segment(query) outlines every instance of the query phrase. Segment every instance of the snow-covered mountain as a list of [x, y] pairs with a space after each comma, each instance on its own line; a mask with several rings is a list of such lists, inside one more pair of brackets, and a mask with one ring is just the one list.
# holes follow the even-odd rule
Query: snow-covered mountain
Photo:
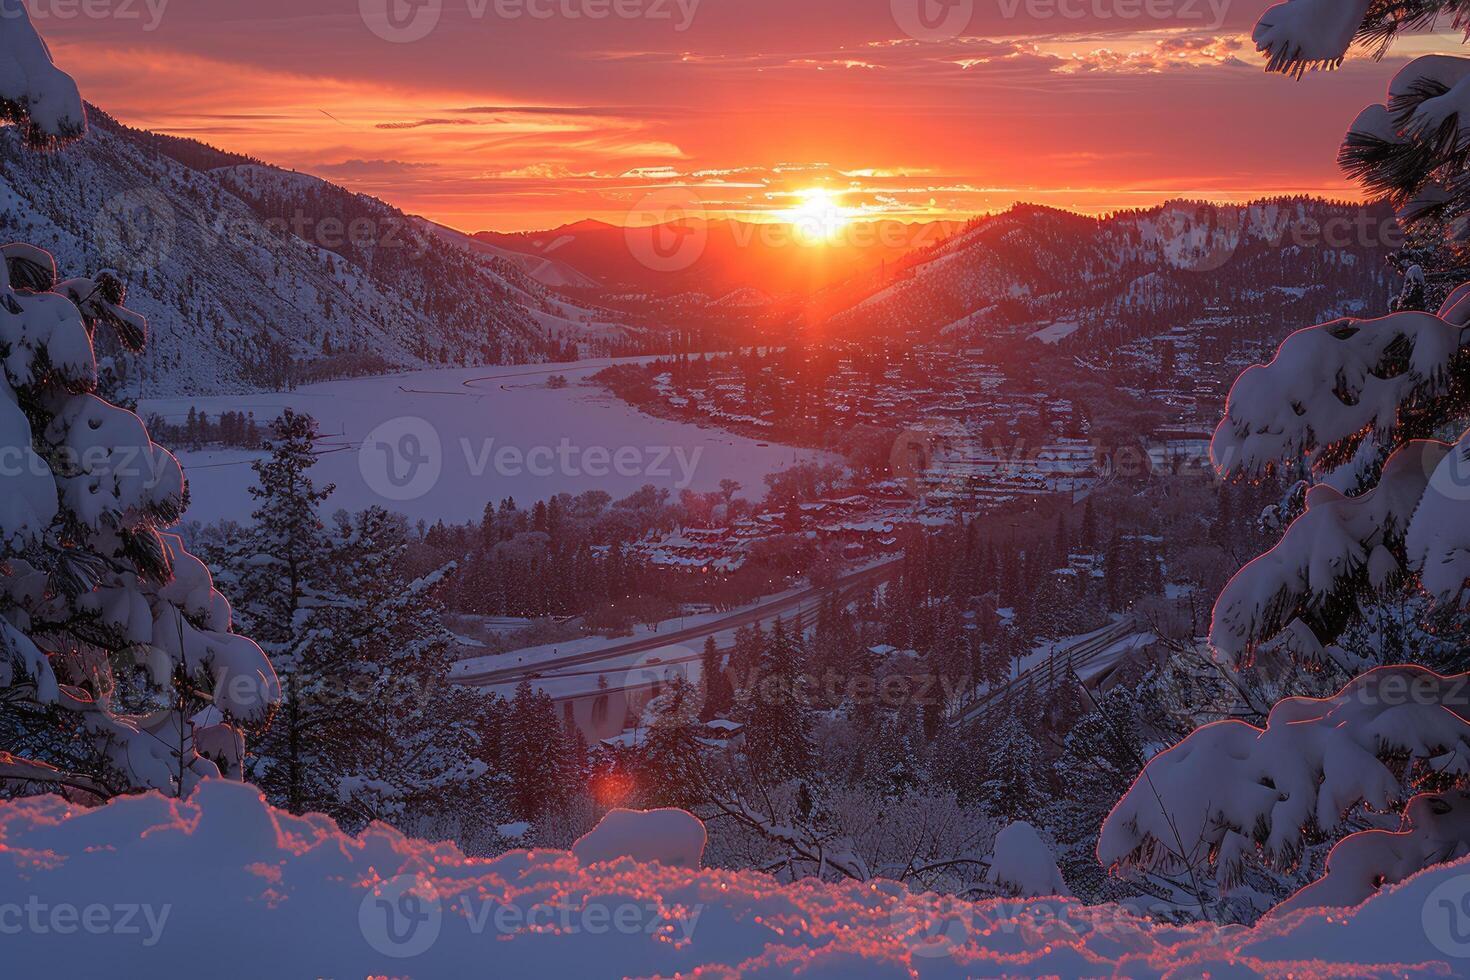
[[[1395, 232], [1390, 211], [1305, 198], [1290, 198], [1236, 206], [1183, 202], [1096, 218], [1039, 206], [1019, 205], [1003, 213], [974, 220], [962, 233], [914, 254], [877, 276], [859, 277], [814, 298], [817, 318], [830, 320], [836, 332], [978, 336], [1006, 326], [1026, 326], [1030, 335], [1038, 324], [1078, 324], [1065, 335], [1085, 337], [1091, 324], [1125, 321], [1138, 331], [1174, 323], [1224, 304], [1244, 315], [1274, 312], [1285, 302], [1326, 309], [1346, 297], [1386, 299], [1392, 274], [1383, 261]], [[1044, 331], [1038, 340], [1054, 343], [1062, 337]]]
[[524, 268], [443, 229], [317, 178], [276, 168], [190, 141], [129, 129], [92, 107], [87, 137], [60, 154], [26, 152], [14, 128], [0, 131], [0, 237], [28, 242], [53, 251], [65, 275], [114, 268], [129, 282], [128, 306], [148, 317], [152, 337], [139, 370], [142, 394], [154, 395], [238, 390], [322, 377], [434, 365], [521, 362], [568, 356], [568, 342], [617, 339], [632, 331], [606, 313], [571, 303]]

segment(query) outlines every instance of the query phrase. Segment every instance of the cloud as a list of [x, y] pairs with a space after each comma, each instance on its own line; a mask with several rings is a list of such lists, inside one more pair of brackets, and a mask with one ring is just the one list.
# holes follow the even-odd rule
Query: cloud
[[392, 122], [381, 122], [376, 124], [375, 128], [383, 130], [404, 130], [421, 128], [433, 126], [460, 125], [478, 125], [477, 121], [463, 118], [430, 118], [410, 121]]
[[424, 162], [411, 162], [377, 159], [372, 160], [350, 159], [337, 162], [325, 162], [317, 164], [315, 168], [320, 175], [337, 178], [347, 179], [410, 174], [431, 169], [431, 164]]
[[623, 117], [631, 115], [644, 115], [657, 112], [661, 113], [667, 110], [638, 107], [574, 106], [507, 105], [505, 106], [470, 106], [447, 110], [453, 113], [475, 115], [528, 115], [576, 117], [580, 116], [599, 117]]

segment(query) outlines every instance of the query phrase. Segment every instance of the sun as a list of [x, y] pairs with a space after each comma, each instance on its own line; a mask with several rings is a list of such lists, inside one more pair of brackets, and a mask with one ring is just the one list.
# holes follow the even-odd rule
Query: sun
[[850, 211], [840, 205], [835, 197], [826, 189], [814, 188], [799, 192], [799, 203], [783, 212], [782, 216], [792, 227], [797, 237], [807, 244], [830, 244], [837, 240], [851, 220]]

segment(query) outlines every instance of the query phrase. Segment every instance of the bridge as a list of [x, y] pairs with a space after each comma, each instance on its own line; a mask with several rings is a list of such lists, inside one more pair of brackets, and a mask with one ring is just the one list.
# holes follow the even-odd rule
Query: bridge
[[1157, 637], [1142, 628], [1132, 616], [1124, 617], [1094, 632], [1070, 639], [1053, 647], [1048, 653], [1033, 655], [1020, 673], [999, 686], [973, 693], [951, 712], [947, 723], [953, 727], [961, 727], [975, 721], [992, 710], [1004, 710], [1016, 699], [1048, 689], [1058, 683], [1076, 683], [1075, 677], [1086, 679], [1112, 666], [1130, 654], [1152, 643]]
[[780, 618], [794, 629], [807, 630], [813, 626], [822, 602], [831, 596], [848, 599], [888, 579], [899, 567], [900, 559], [891, 559], [853, 571], [829, 585], [807, 588], [689, 628], [562, 655], [526, 660], [498, 668], [457, 669], [450, 675], [453, 683], [491, 689], [508, 698], [522, 682], [530, 682], [559, 705], [567, 721], [577, 726], [591, 742], [622, 734], [630, 708], [635, 714], [677, 675], [697, 682], [706, 639], [715, 637], [722, 650], [728, 650], [734, 632], [740, 628], [771, 623]]

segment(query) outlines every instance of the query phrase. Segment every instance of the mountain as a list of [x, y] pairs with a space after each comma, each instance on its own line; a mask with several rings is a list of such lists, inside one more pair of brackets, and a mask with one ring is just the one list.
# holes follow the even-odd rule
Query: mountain
[[479, 236], [471, 236], [439, 224], [425, 221], [425, 226], [451, 243], [479, 254], [495, 257], [509, 263], [534, 280], [550, 287], [590, 290], [601, 289], [599, 282], [565, 262], [553, 257], [518, 251], [497, 245]]
[[1034, 205], [1018, 205], [1003, 213], [971, 221], [960, 234], [909, 255], [888, 269], [845, 281], [815, 295], [800, 313], [802, 323], [820, 322], [833, 336], [952, 336], [963, 341], [1016, 332], [1044, 344], [1116, 343], [1183, 323], [1216, 310], [1228, 310], [1233, 318], [1308, 323], [1354, 307], [1382, 308], [1394, 284], [1385, 260], [1398, 235], [1391, 210], [1298, 197], [1235, 206], [1183, 201], [1097, 218]]
[[[939, 242], [962, 227], [956, 222], [906, 223], [891, 220], [854, 222], [842, 230], [835, 243], [807, 244], [792, 225], [784, 223], [755, 223], [724, 219], [691, 221], [688, 226], [671, 223], [636, 230], [587, 219], [547, 231], [515, 233], [479, 232], [474, 239], [488, 246], [570, 268], [605, 289], [655, 293], [666, 297], [691, 292], [714, 298], [750, 290], [766, 295], [803, 294], [894, 264], [915, 249]], [[633, 242], [659, 237], [678, 242], [691, 226], [703, 237], [702, 248], [688, 267], [673, 271], [651, 268], [640, 259], [641, 249]]]
[[645, 333], [610, 314], [569, 300], [536, 277], [537, 269], [381, 202], [320, 180], [186, 140], [134, 130], [90, 106], [88, 136], [61, 152], [40, 154], [24, 150], [14, 127], [0, 130], [0, 224], [6, 236], [51, 250], [66, 276], [115, 268], [129, 283], [128, 305], [148, 318], [152, 337], [136, 371], [144, 394], [208, 393], [287, 384], [322, 377], [431, 366], [542, 360], [604, 350], [635, 342]]

